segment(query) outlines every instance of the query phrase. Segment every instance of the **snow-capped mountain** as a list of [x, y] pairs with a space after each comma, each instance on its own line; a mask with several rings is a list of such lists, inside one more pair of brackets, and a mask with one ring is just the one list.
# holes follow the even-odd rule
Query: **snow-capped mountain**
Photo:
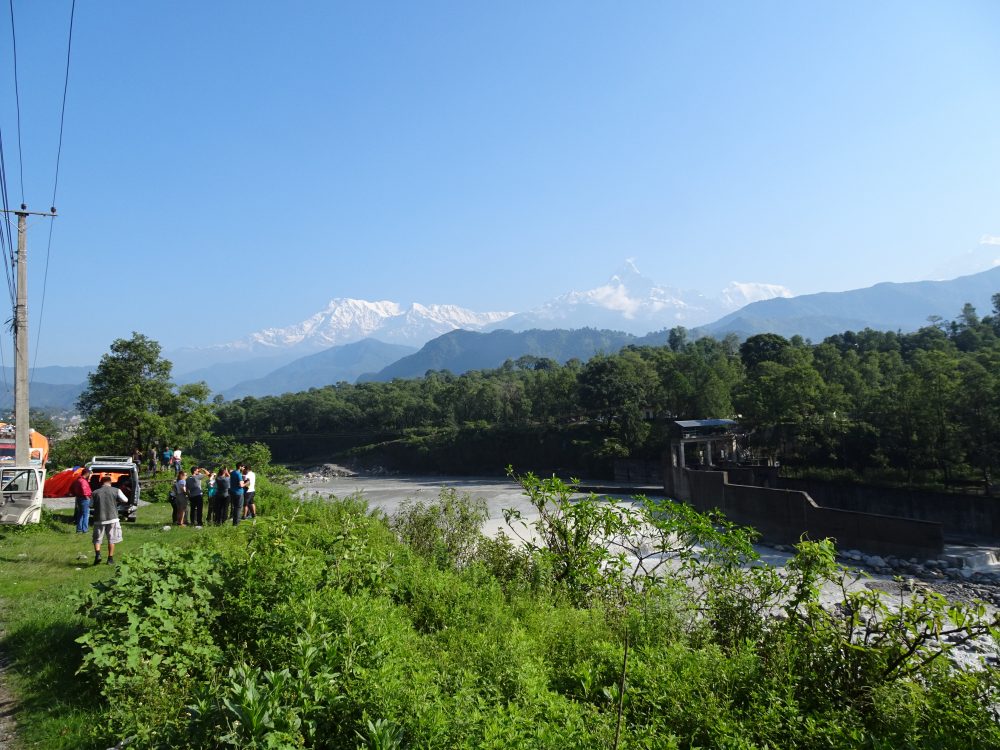
[[751, 303], [776, 298], [789, 298], [793, 296], [792, 292], [784, 286], [762, 283], [744, 283], [733, 281], [721, 292], [721, 299], [728, 311], [732, 311]]
[[205, 348], [177, 350], [168, 354], [181, 381], [204, 379], [220, 390], [261, 376], [300, 357], [371, 337], [385, 343], [418, 347], [443, 334], [459, 329], [471, 331], [547, 329], [587, 327], [620, 331], [640, 335], [680, 325], [693, 328], [715, 320], [751, 302], [792, 295], [786, 288], [771, 284], [733, 282], [716, 297], [659, 284], [642, 275], [632, 261], [627, 261], [621, 270], [600, 286], [584, 291], [570, 291], [528, 312], [477, 312], [453, 305], [403, 304], [387, 300], [371, 301], [348, 298], [332, 299], [324, 309], [295, 325], [262, 329], [236, 341]]
[[499, 323], [490, 325], [489, 329], [508, 328], [512, 330], [591, 327], [621, 330], [638, 335], [679, 325], [690, 327], [705, 324], [751, 302], [779, 297], [791, 297], [791, 292], [784, 287], [772, 284], [732, 282], [715, 298], [699, 292], [661, 285], [642, 275], [632, 260], [628, 260], [623, 267], [604, 284], [589, 290], [569, 292], [527, 312], [514, 315]]
[[370, 301], [347, 298], [338, 298], [330, 301], [325, 309], [294, 325], [278, 328], [265, 328], [237, 341], [204, 348], [180, 350], [168, 353], [178, 373], [184, 373], [199, 367], [198, 374], [205, 376], [204, 369], [216, 365], [266, 357], [270, 359], [271, 369], [299, 357], [335, 346], [372, 338], [387, 343], [418, 347], [442, 334], [456, 329], [479, 330], [510, 317], [510, 312], [477, 312], [453, 305], [425, 305], [417, 303], [406, 305], [386, 300]]
[[420, 345], [437, 336], [455, 329], [478, 330], [489, 324], [504, 320], [512, 314], [507, 312], [476, 312], [453, 305], [423, 305], [415, 302], [407, 306], [385, 300], [373, 302], [348, 298], [339, 298], [330, 301], [326, 308], [298, 324], [283, 328], [267, 328], [250, 335], [245, 342], [252, 348], [282, 348], [306, 346], [310, 348], [321, 349], [370, 337], [389, 343]]

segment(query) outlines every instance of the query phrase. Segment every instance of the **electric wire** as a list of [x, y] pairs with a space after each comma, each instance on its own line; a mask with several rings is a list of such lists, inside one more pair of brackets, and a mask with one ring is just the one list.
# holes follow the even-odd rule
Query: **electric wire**
[[[65, 115], [70, 67], [76, 0], [72, 0], [69, 26], [63, 91], [58, 142], [55, 169], [54, 183], [50, 208], [55, 212], [64, 129]], [[44, 317], [48, 273], [49, 268], [54, 224], [54, 220], [50, 218], [40, 305], [37, 321], [35, 342], [30, 381], [33, 382], [40, 345], [43, 317]]]
[[21, 202], [24, 203], [24, 180], [23, 157], [21, 130], [21, 116], [19, 94], [18, 72], [17, 63], [17, 50], [13, 0], [9, 0], [12, 43], [14, 86], [16, 109], [17, 136], [20, 179], [20, 184]]
[[61, 155], [63, 139], [66, 103], [70, 65], [76, 0], [72, 0], [68, 37], [62, 103], [61, 109], [59, 135], [56, 160], [54, 186], [51, 206], [54, 207], [57, 193]]
[[0, 343], [0, 372], [2, 372], [2, 379], [4, 391], [5, 394], [9, 394], [11, 389], [10, 388], [7, 379], [7, 369], [5, 364], [4, 347]]
[[[10, 214], [6, 212], [7, 208], [6, 181], [6, 176], [3, 167], [3, 161], [2, 138], [0, 138], [0, 183], [3, 187], [0, 190], [0, 198], [4, 207], [4, 213], [0, 222], [0, 228], [6, 227], [6, 236], [9, 238], [11, 231], [9, 223]], [[3, 337], [0, 337], [0, 374], [2, 378], [4, 393], [10, 393], [10, 388], [7, 378], [4, 353], [5, 349], [3, 342]], [[8, 278], [8, 283], [10, 283], [11, 267], [5, 256], [3, 264]], [[8, 326], [13, 324], [13, 317], [7, 321]], [[7, 255], [6, 248], [2, 248], [4, 256]], [[0, 242], [4, 236], [0, 233]]]
[[3, 251], [4, 256], [4, 267], [12, 310], [15, 303], [16, 297], [15, 281], [11, 272], [14, 256], [12, 236], [13, 232], [9, 224], [10, 214], [7, 186], [5, 152], [3, 143], [2, 130], [0, 130], [0, 201], [3, 207], [4, 225], [6, 229]]
[[[13, 232], [10, 222], [11, 217], [7, 184], [5, 149], [3, 144], [2, 131], [0, 131], [0, 200], [2, 200], [3, 216], [2, 226], [6, 232], [0, 232], [0, 245], [4, 256], [3, 262], [11, 305], [11, 317], [6, 323], [10, 330], [14, 328], [16, 316], [15, 306], [16, 294], [16, 283], [12, 274], [14, 253], [13, 244]], [[10, 389], [6, 376], [6, 369], [4, 361], [4, 346], [0, 339], [0, 365], [5, 392], [9, 393]], [[13, 16], [11, 16], [12, 28], [13, 35]]]
[[34, 376], [37, 364], [37, 359], [40, 346], [42, 323], [44, 314], [48, 272], [49, 268], [49, 262], [54, 224], [54, 219], [49, 219], [49, 227], [45, 266], [44, 267], [42, 290], [39, 313], [37, 321], [34, 354], [32, 361], [31, 374], [29, 379], [29, 383], [34, 383]]

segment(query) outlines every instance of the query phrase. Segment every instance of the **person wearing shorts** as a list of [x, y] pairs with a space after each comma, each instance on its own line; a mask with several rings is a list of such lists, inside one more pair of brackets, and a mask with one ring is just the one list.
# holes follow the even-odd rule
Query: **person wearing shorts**
[[186, 479], [187, 477], [186, 472], [182, 471], [177, 474], [177, 480], [174, 484], [174, 516], [173, 520], [176, 525], [182, 527], [186, 526], [186, 518], [188, 510], [188, 504], [189, 498]]
[[107, 538], [108, 550], [107, 565], [114, 565], [114, 553], [115, 545], [121, 542], [123, 537], [118, 512], [119, 503], [128, 504], [128, 499], [121, 490], [113, 486], [110, 475], [104, 475], [101, 480], [101, 486], [93, 494], [94, 509], [93, 540], [95, 554], [94, 565], [98, 565], [101, 561], [101, 547], [103, 540]]
[[250, 466], [245, 465], [241, 467], [243, 472], [245, 489], [244, 496], [243, 519], [256, 519], [255, 490], [255, 482], [256, 476]]

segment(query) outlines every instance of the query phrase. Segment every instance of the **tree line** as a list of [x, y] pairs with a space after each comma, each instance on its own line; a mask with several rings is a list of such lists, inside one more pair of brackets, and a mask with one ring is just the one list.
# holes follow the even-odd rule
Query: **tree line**
[[658, 459], [665, 446], [664, 420], [734, 417], [750, 432], [749, 447], [760, 456], [773, 456], [788, 465], [856, 477], [928, 483], [989, 481], [1000, 454], [1000, 296], [996, 294], [991, 314], [981, 318], [970, 304], [952, 322], [936, 318], [916, 332], [847, 331], [815, 344], [796, 336], [789, 339], [776, 334], [757, 334], [740, 343], [737, 337], [690, 339], [683, 327], [670, 330], [667, 346], [632, 346], [582, 362], [574, 359], [562, 364], [548, 358], [525, 355], [498, 368], [457, 374], [430, 370], [424, 377], [383, 383], [342, 383], [281, 396], [241, 399], [216, 406], [218, 434], [270, 441], [280, 452], [281, 436], [332, 436], [346, 449], [401, 440], [415, 446], [434, 431], [460, 440], [472, 433], [565, 433], [579, 459], [597, 461], [626, 456]]
[[78, 404], [83, 420], [75, 435], [56, 446], [57, 460], [73, 464], [95, 453], [146, 451], [152, 445], [215, 446], [219, 439], [268, 443], [277, 459], [315, 458], [332, 454], [379, 457], [412, 470], [499, 469], [507, 464], [599, 474], [620, 456], [658, 460], [667, 444], [664, 423], [676, 419], [734, 417], [748, 432], [746, 448], [758, 457], [776, 458], [789, 468], [857, 479], [929, 484], [990, 482], [1000, 451], [1000, 294], [996, 294], [991, 314], [982, 317], [968, 304], [954, 320], [932, 319], [917, 332], [847, 331], [818, 343], [767, 333], [746, 338], [693, 338], [680, 326], [669, 331], [664, 346], [630, 345], [620, 351], [564, 362], [526, 354], [495, 369], [455, 373], [433, 369], [420, 378], [351, 384], [344, 382], [280, 396], [223, 401], [203, 384], [172, 385], [170, 363], [162, 358], [158, 343], [138, 333], [115, 342], [93, 374]]

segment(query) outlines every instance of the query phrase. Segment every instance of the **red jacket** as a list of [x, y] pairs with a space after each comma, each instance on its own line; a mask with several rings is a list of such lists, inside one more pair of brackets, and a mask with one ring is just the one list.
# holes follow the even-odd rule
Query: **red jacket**
[[73, 495], [78, 498], [90, 498], [92, 495], [92, 490], [89, 481], [80, 476], [74, 482], [71, 489]]

